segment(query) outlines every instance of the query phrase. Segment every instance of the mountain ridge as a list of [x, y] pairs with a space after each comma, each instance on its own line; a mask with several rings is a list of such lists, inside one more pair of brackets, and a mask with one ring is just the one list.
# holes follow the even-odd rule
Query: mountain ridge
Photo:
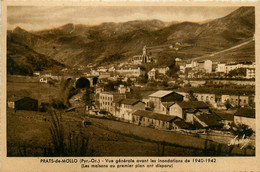
[[[241, 7], [228, 15], [218, 19], [210, 20], [206, 23], [182, 22], [175, 22], [168, 24], [159, 20], [153, 20], [141, 21], [137, 20], [119, 23], [115, 23], [111, 22], [93, 26], [88, 26], [81, 24], [75, 24], [69, 23], [57, 28], [31, 32], [27, 31], [23, 31], [21, 27], [8, 32], [8, 41], [15, 42], [29, 47], [36, 52], [44, 55], [60, 63], [73, 66], [82, 65], [86, 65], [90, 63], [97, 64], [108, 63], [109, 58], [118, 55], [118, 61], [126, 60], [130, 58], [134, 55], [141, 54], [143, 46], [152, 46], [168, 44], [174, 45], [177, 42], [190, 44], [191, 46], [179, 50], [177, 54], [173, 50], [172, 55], [183, 59], [189, 59], [211, 54], [215, 52], [230, 48], [241, 42], [254, 36], [255, 30], [255, 12], [254, 7]], [[248, 49], [252, 55], [252, 49]], [[116, 61], [110, 61], [111, 64]], [[152, 55], [156, 56], [156, 52]]]

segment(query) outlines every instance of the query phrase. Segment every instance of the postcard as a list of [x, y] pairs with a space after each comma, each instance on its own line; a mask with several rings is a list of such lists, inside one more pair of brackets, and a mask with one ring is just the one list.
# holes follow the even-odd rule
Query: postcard
[[130, 171], [259, 171], [259, 121], [256, 114], [259, 107], [259, 84], [257, 71], [259, 51], [259, 2], [175, 2], [129, 1], [125, 2], [79, 1], [22, 1], [2, 1], [1, 38], [1, 161], [0, 169], [4, 171], [76, 171], [84, 170], [99, 171], [129, 170]]

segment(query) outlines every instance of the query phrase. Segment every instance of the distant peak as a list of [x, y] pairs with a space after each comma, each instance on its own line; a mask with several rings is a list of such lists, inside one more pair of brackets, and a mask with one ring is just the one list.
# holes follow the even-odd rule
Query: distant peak
[[17, 26], [14, 30], [13, 28], [13, 32], [19, 32], [17, 33], [22, 32], [27, 32], [27, 31], [19, 26]]

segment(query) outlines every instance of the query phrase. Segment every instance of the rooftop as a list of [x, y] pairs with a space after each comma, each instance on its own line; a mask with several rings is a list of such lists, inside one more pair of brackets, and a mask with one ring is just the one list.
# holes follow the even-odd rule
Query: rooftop
[[141, 100], [135, 99], [124, 99], [119, 103], [129, 105], [133, 105], [139, 102], [143, 102]]
[[174, 120], [178, 118], [177, 116], [164, 115], [162, 114], [154, 113], [151, 111], [143, 110], [139, 110], [133, 113], [133, 115], [135, 115], [145, 117], [152, 119], [160, 120], [169, 122]]
[[196, 117], [210, 127], [211, 126], [217, 126], [221, 124], [217, 121], [219, 121], [223, 119], [217, 115], [213, 113], [212, 114], [208, 115], [210, 114], [202, 114], [196, 115]]
[[221, 117], [223, 119], [229, 121], [234, 121], [234, 114], [226, 113], [221, 113], [217, 112], [217, 115]]
[[189, 109], [204, 108], [208, 108], [209, 106], [205, 103], [202, 101], [190, 101], [186, 102], [185, 101], [181, 102], [177, 102], [178, 105], [183, 109]]
[[235, 112], [234, 116], [238, 116], [250, 118], [255, 118], [255, 109], [243, 108], [239, 108], [241, 109], [238, 109], [236, 113]]
[[182, 89], [177, 89], [176, 92], [187, 92], [200, 93], [204, 93], [220, 95], [246, 95], [250, 96], [248, 95], [253, 95], [255, 94], [255, 90], [249, 89], [228, 89], [212, 88], [180, 88]]
[[174, 104], [176, 103], [174, 102], [162, 102], [162, 104], [165, 108], [169, 109], [168, 108]]
[[151, 97], [159, 97], [160, 98], [172, 93], [174, 92], [172, 91], [164, 90], [160, 90], [148, 96]]
[[118, 92], [102, 92], [99, 94], [103, 94], [114, 95], [126, 95]]

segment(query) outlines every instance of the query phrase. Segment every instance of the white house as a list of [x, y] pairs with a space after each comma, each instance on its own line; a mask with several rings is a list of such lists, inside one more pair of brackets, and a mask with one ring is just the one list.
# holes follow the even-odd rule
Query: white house
[[125, 99], [121, 101], [120, 102], [120, 108], [119, 108], [120, 110], [119, 115], [118, 117], [126, 121], [130, 122], [134, 121], [132, 120], [133, 118], [132, 114], [137, 110], [145, 110], [145, 103], [140, 100], [134, 99]]

